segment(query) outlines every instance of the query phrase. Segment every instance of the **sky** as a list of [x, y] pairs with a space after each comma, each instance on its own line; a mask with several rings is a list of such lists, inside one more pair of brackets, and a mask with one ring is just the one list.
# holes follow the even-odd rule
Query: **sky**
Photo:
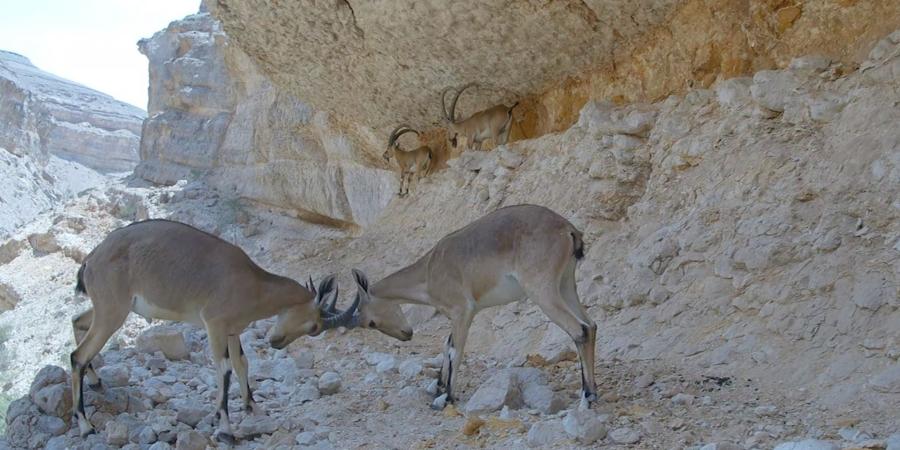
[[40, 69], [111, 95], [116, 98], [147, 110], [148, 61], [137, 49], [137, 41], [164, 28], [172, 21], [197, 12], [201, 0], [0, 0], [0, 49], [15, 52], [27, 57]]

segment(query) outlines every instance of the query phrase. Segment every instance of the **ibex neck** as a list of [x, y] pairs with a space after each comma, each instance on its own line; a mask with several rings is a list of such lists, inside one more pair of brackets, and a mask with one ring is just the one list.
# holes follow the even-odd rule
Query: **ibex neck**
[[258, 303], [256, 303], [251, 311], [247, 311], [248, 316], [253, 316], [254, 320], [258, 320], [276, 315], [288, 308], [296, 305], [304, 301], [304, 290], [300, 284], [291, 279], [272, 274], [268, 274], [271, 275], [264, 281], [266, 288], [261, 290], [263, 294]]
[[427, 254], [418, 261], [396, 272], [373, 284], [369, 292], [374, 297], [380, 300], [391, 301], [402, 303], [429, 304], [430, 300], [427, 287]]

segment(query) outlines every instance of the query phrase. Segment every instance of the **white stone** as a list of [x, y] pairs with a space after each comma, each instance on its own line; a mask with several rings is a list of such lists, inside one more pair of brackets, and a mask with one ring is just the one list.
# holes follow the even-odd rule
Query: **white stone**
[[564, 408], [565, 400], [548, 386], [546, 379], [541, 371], [535, 368], [512, 368], [502, 370], [497, 374], [492, 376], [474, 392], [466, 405], [465, 410], [467, 414], [482, 414], [499, 410], [505, 405], [515, 409], [525, 406], [538, 410], [545, 414], [553, 414]]
[[212, 407], [206, 404], [186, 399], [174, 399], [169, 402], [169, 408], [176, 410], [176, 420], [189, 426], [194, 427], [206, 417], [212, 413]]
[[532, 448], [546, 448], [567, 438], [561, 421], [557, 419], [555, 420], [550, 420], [537, 422], [532, 425], [527, 433], [526, 440], [527, 445]]
[[63, 420], [58, 417], [45, 415], [38, 418], [35, 428], [39, 431], [47, 433], [53, 436], [57, 436], [63, 434], [68, 428], [67, 424]]
[[609, 432], [609, 436], [612, 441], [619, 444], [634, 444], [640, 441], [641, 437], [640, 431], [634, 428], [626, 427], [620, 427]]
[[700, 446], [700, 450], [743, 450], [743, 447], [733, 443], [727, 442], [720, 442], [718, 443], [713, 443], [707, 444], [701, 447]]
[[297, 355], [297, 356], [294, 360], [298, 369], [313, 369], [315, 364], [315, 354], [310, 351], [304, 351]]
[[719, 83], [715, 86], [715, 90], [719, 104], [724, 107], [734, 108], [744, 106], [751, 100], [750, 91], [750, 86], [753, 79], [746, 77], [737, 77], [725, 80]]
[[636, 378], [633, 382], [634, 386], [639, 389], [644, 389], [650, 386], [654, 383], [655, 379], [652, 374], [644, 373]]
[[208, 444], [208, 439], [198, 432], [191, 430], [179, 431], [177, 435], [175, 450], [204, 450]]
[[240, 434], [245, 435], [264, 435], [274, 433], [279, 427], [279, 420], [267, 416], [247, 415], [240, 423], [238, 427]]
[[105, 431], [107, 444], [115, 446], [121, 446], [128, 443], [129, 431], [126, 424], [113, 421], [111, 421], [106, 423]]
[[296, 435], [295, 440], [296, 443], [301, 446], [314, 444], [316, 441], [316, 436], [314, 432], [305, 431]]
[[320, 394], [319, 390], [316, 385], [311, 382], [307, 382], [302, 385], [297, 387], [293, 394], [293, 398], [297, 401], [301, 403], [316, 400], [320, 398]]
[[449, 396], [445, 393], [433, 399], [431, 406], [432, 409], [441, 410], [446, 406], [447, 400], [447, 396]]
[[413, 379], [421, 373], [423, 369], [423, 365], [414, 359], [407, 359], [401, 363], [398, 367], [399, 372], [402, 377], [406, 379]]
[[120, 387], [128, 385], [130, 376], [129, 369], [127, 365], [119, 363], [120, 364], [113, 364], [101, 367], [97, 371], [104, 385], [111, 387]]
[[900, 364], [894, 365], [882, 371], [873, 377], [870, 381], [871, 388], [877, 392], [888, 393], [900, 393]]
[[582, 410], [578, 409], [573, 410], [569, 410], [566, 416], [562, 421], [565, 432], [572, 438], [584, 445], [589, 445], [606, 436], [607, 432], [605, 424], [608, 416], [600, 415], [589, 409]]
[[376, 372], [380, 374], [390, 372], [394, 372], [397, 370], [397, 366], [396, 359], [392, 355], [388, 355], [389, 357], [380, 360], [377, 364], [375, 368]]
[[146, 330], [138, 336], [136, 343], [137, 350], [147, 353], [161, 352], [170, 360], [181, 360], [190, 358], [190, 353], [187, 347], [183, 333], [180, 328], [167, 325], [162, 325], [150, 328]]
[[675, 405], [682, 405], [689, 406], [693, 404], [695, 397], [692, 395], [684, 393], [679, 393], [672, 397], [671, 402]]
[[330, 395], [338, 392], [341, 387], [341, 377], [338, 373], [329, 371], [322, 374], [318, 380], [318, 389], [322, 395]]
[[886, 441], [886, 450], [900, 450], [900, 433], [895, 433], [889, 437]]
[[785, 442], [775, 446], [774, 450], [837, 450], [841, 448], [834, 443], [827, 441], [812, 439], [806, 439], [808, 440]]
[[428, 394], [433, 395], [437, 394], [438, 386], [438, 381], [437, 379], [433, 379], [428, 385], [425, 390]]
[[71, 403], [70, 389], [65, 385], [61, 384], [55, 384], [41, 389], [32, 395], [32, 399], [41, 412], [59, 417], [64, 417], [70, 413]]

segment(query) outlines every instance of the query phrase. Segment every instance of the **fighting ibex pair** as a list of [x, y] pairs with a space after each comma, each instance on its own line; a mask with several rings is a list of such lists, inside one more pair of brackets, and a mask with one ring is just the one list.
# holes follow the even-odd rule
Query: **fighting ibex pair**
[[[499, 105], [477, 112], [465, 119], [456, 119], [456, 105], [461, 94], [475, 83], [470, 83], [459, 89], [453, 97], [448, 108], [446, 102], [447, 94], [453, 89], [447, 88], [441, 94], [441, 103], [443, 118], [447, 126], [447, 136], [452, 147], [458, 147], [460, 136], [464, 137], [469, 147], [476, 150], [480, 150], [483, 142], [490, 138], [497, 145], [505, 145], [508, 141], [512, 123], [512, 110], [518, 105], [518, 101], [511, 106]], [[394, 129], [389, 136], [387, 148], [382, 157], [388, 162], [392, 156], [397, 160], [400, 171], [400, 187], [398, 195], [402, 197], [409, 192], [409, 186], [413, 173], [418, 181], [433, 169], [433, 149], [426, 144], [410, 151], [402, 150], [397, 141], [401, 135], [411, 132], [419, 136], [419, 132], [406, 125], [401, 125]], [[404, 181], [407, 185], [404, 193]]]
[[[141, 221], [113, 232], [87, 256], [78, 273], [76, 291], [89, 295], [94, 307], [72, 320], [78, 346], [71, 355], [74, 410], [82, 436], [94, 431], [84, 412], [82, 380], [86, 372], [91, 383], [100, 386], [90, 362], [131, 311], [145, 317], [194, 323], [206, 327], [212, 356], [218, 371], [218, 439], [233, 442], [228, 416], [228, 390], [232, 366], [239, 381], [245, 410], [257, 411], [247, 378], [247, 361], [238, 336], [251, 321], [277, 315], [269, 340], [272, 347], [283, 348], [299, 336], [318, 334], [335, 326], [372, 328], [405, 342], [414, 334], [399, 305], [406, 303], [431, 305], [451, 320], [452, 328], [446, 343], [439, 385], [448, 402], [454, 402], [453, 386], [455, 371], [460, 367], [469, 329], [476, 314], [483, 309], [529, 298], [574, 340], [582, 364], [582, 398], [589, 403], [597, 399], [594, 375], [594, 352], [597, 327], [577, 297], [574, 266], [585, 255], [582, 234], [568, 220], [546, 208], [527, 204], [501, 208], [442, 238], [431, 250], [416, 262], [371, 285], [362, 271], [353, 270], [358, 289], [354, 303], [345, 311], [336, 310], [337, 288], [331, 276], [324, 280], [316, 293], [311, 280], [305, 288], [295, 281], [263, 270], [236, 246], [184, 224], [162, 220]], [[325, 299], [334, 292], [330, 303]]]

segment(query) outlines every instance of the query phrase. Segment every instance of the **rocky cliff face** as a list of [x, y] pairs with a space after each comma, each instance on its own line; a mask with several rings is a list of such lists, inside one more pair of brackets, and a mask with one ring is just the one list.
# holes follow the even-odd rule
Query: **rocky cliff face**
[[18, 156], [30, 155], [40, 162], [46, 161], [51, 154], [103, 171], [122, 171], [132, 169], [137, 162], [141, 123], [145, 115], [141, 109], [118, 101], [107, 95], [42, 71], [33, 65], [26, 57], [0, 50], [0, 137], [0, 146]]
[[143, 111], [118, 101], [107, 95], [44, 72], [34, 66], [26, 57], [0, 50], [0, 235], [4, 238], [19, 227], [32, 221], [42, 212], [58, 205], [84, 189], [102, 184], [104, 178], [95, 171], [120, 171], [132, 169], [136, 163]]
[[440, 94], [443, 88], [477, 81], [482, 87], [461, 100], [461, 108], [469, 113], [503, 102], [523, 101], [517, 116], [528, 138], [570, 127], [587, 100], [605, 98], [621, 101], [655, 101], [692, 87], [709, 87], [718, 76], [733, 77], [786, 65], [795, 56], [817, 53], [848, 63], [861, 61], [875, 40], [900, 27], [900, 4], [891, 0], [858, 1], [706, 0], [659, 0], [628, 2], [597, 0], [556, 2], [540, 1], [506, 2], [415, 0], [376, 2], [350, 0], [330, 2], [302, 1], [287, 4], [262, 0], [219, 0], [206, 2], [232, 39], [254, 59], [276, 84], [312, 105], [382, 132], [403, 121], [422, 128], [440, 123]]
[[308, 221], [326, 223], [350, 228], [371, 223], [393, 195], [393, 174], [375, 167], [357, 143], [337, 128], [328, 114], [314, 109], [290, 94], [275, 88], [246, 54], [230, 43], [219, 23], [208, 14], [202, 13], [171, 23], [168, 28], [140, 42], [140, 48], [150, 61], [150, 105], [141, 145], [141, 162], [136, 171], [139, 176], [158, 183], [172, 184], [177, 180], [202, 177], [212, 186], [253, 201], [262, 206], [286, 209]]
[[[598, 375], [603, 402], [594, 411], [578, 411], [579, 374], [570, 340], [530, 301], [484, 310], [475, 318], [459, 377], [461, 404], [438, 413], [429, 408], [435, 373], [433, 356], [441, 352], [450, 327], [425, 307], [408, 309], [417, 337], [403, 344], [365, 329], [300, 340], [285, 351], [273, 351], [264, 340], [272, 321], [259, 321], [243, 333], [256, 399], [268, 413], [261, 418], [235, 412], [236, 432], [246, 448], [418, 447], [571, 448], [581, 445], [706, 449], [897, 449], [898, 444], [900, 391], [900, 131], [900, 30], [866, 46], [863, 42], [895, 19], [893, 2], [678, 2], [645, 14], [666, 19], [621, 42], [646, 45], [628, 60], [531, 97], [533, 104], [547, 103], [548, 133], [485, 152], [465, 152], [415, 188], [409, 197], [367, 204], [364, 215], [332, 206], [355, 203], [340, 178], [326, 180], [295, 168], [310, 164], [313, 171], [361, 167], [361, 186], [378, 199], [377, 124], [364, 109], [358, 122], [307, 107], [298, 87], [348, 61], [370, 62], [344, 33], [371, 36], [365, 16], [379, 13], [375, 6], [313, 1], [275, 15], [276, 2], [256, 5], [260, 20], [242, 3], [220, 0], [210, 7], [239, 38], [230, 42], [207, 14], [194, 15], [141, 44], [157, 69], [140, 175], [162, 182], [193, 176], [203, 182], [127, 191], [127, 206], [87, 195], [57, 221], [46, 221], [35, 239], [21, 239], [0, 274], [18, 297], [16, 309], [0, 317], [0, 325], [39, 324], [13, 336], [7, 345], [28, 356], [42, 337], [68, 325], [66, 317], [45, 318], [45, 297], [67, 312], [79, 309], [70, 292], [79, 249], [88, 249], [103, 235], [78, 233], [78, 214], [99, 218], [89, 230], [106, 229], [141, 214], [187, 221], [239, 245], [268, 270], [298, 278], [336, 272], [345, 293], [351, 285], [350, 268], [362, 268], [375, 280], [414, 261], [444, 235], [499, 207], [519, 203], [543, 204], [566, 216], [585, 233], [588, 252], [577, 272], [579, 295], [598, 325]], [[83, 440], [67, 424], [66, 390], [61, 368], [43, 368], [28, 393], [8, 408], [6, 442], [17, 447], [170, 446], [204, 448], [212, 431], [213, 371], [199, 330], [187, 326], [148, 331], [142, 341], [162, 335], [178, 344], [182, 359], [167, 356], [166, 349], [135, 345], [141, 325], [130, 324], [104, 357], [101, 374], [109, 389], [87, 393], [90, 419], [101, 433]], [[283, 58], [294, 43], [294, 56], [331, 48], [333, 59]], [[555, 3], [540, 11], [548, 24], [571, 13]], [[380, 79], [371, 75], [368, 95], [382, 98]], [[310, 40], [284, 43], [286, 28]], [[55, 333], [47, 339], [58, 349], [71, 342]], [[28, 375], [18, 374], [15, 394], [26, 391]], [[338, 109], [350, 94], [331, 90]], [[487, 5], [456, 12], [480, 17]], [[39, 279], [26, 278], [30, 267], [41, 267]], [[367, 90], [352, 82], [343, 86], [349, 93]], [[507, 9], [526, 18], [522, 2]], [[467, 79], [484, 69], [472, 68], [459, 72]], [[738, 43], [723, 47], [709, 36]], [[438, 48], [423, 37], [420, 47]], [[527, 389], [542, 395], [524, 399]]]
[[[247, 448], [413, 447], [572, 448], [581, 445], [747, 449], [790, 448], [897, 448], [900, 426], [892, 412], [900, 408], [900, 354], [898, 274], [900, 270], [900, 136], [897, 131], [900, 70], [900, 31], [879, 42], [857, 70], [845, 74], [841, 65], [821, 57], [796, 58], [787, 68], [724, 81], [661, 102], [618, 106], [608, 102], [589, 102], [571, 129], [486, 152], [466, 152], [408, 197], [391, 203], [382, 217], [353, 238], [337, 235], [303, 237], [274, 230], [259, 216], [237, 221], [219, 194], [180, 185], [142, 194], [151, 215], [171, 215], [217, 232], [245, 248], [267, 269], [295, 276], [336, 272], [343, 287], [352, 286], [348, 269], [359, 266], [376, 279], [413, 261], [445, 234], [500, 206], [524, 202], [546, 205], [570, 218], [584, 232], [589, 251], [577, 271], [579, 294], [598, 326], [598, 363], [603, 403], [593, 412], [577, 411], [578, 368], [568, 339], [529, 301], [486, 310], [475, 317], [459, 382], [462, 404], [439, 413], [428, 408], [435, 361], [450, 328], [421, 308], [411, 309], [417, 337], [404, 344], [365, 329], [300, 340], [286, 351], [273, 351], [263, 339], [272, 321], [259, 321], [244, 333], [257, 400], [269, 414], [261, 418], [235, 412], [238, 434]], [[100, 433], [83, 440], [65, 424], [66, 410], [66, 381], [61, 368], [43, 368], [28, 394], [9, 406], [7, 440], [11, 445], [86, 448], [107, 445], [205, 446], [213, 429], [213, 370], [204, 349], [202, 332], [190, 327], [165, 327], [145, 333], [139, 342], [179, 342], [180, 358], [134, 342], [139, 328], [131, 324], [113, 350], [103, 353], [105, 391], [88, 391], [89, 415]], [[0, 268], [0, 279], [16, 277], [38, 257], [22, 251], [10, 265]], [[29, 289], [53, 289], [52, 297], [73, 309], [68, 290], [21, 279]], [[77, 221], [61, 220], [46, 233], [62, 243]], [[37, 306], [27, 289], [20, 312]], [[35, 340], [15, 338], [10, 345], [21, 350]], [[63, 271], [68, 281], [78, 266], [70, 263]], [[62, 259], [58, 250], [43, 258]], [[86, 197], [86, 207], [101, 203]]]

